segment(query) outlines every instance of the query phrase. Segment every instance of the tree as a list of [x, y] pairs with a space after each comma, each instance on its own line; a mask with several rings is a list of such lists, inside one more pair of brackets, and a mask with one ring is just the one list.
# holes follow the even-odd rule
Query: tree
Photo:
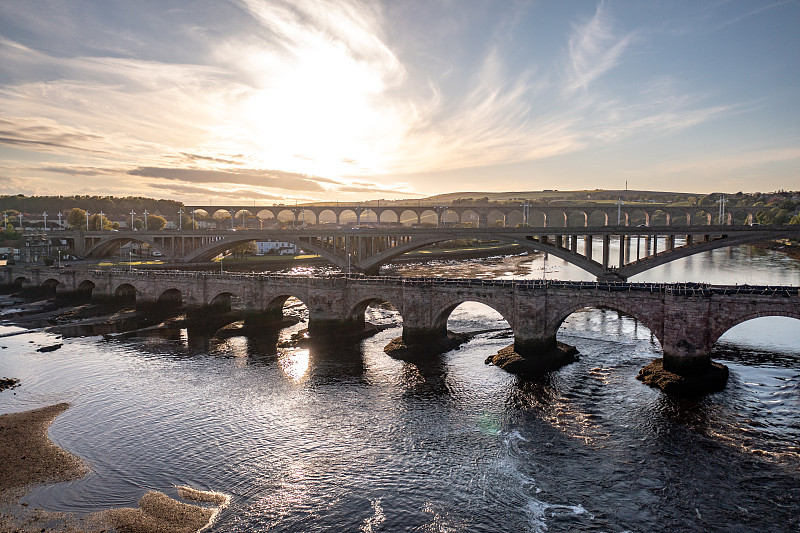
[[[103, 216], [99, 214], [89, 216], [89, 230], [94, 231], [101, 230], [105, 230], [118, 229], [119, 225], [118, 223], [110, 221], [107, 216]], [[102, 228], [101, 225], [101, 218], [102, 220]]]
[[149, 215], [147, 221], [147, 229], [150, 231], [154, 230], [157, 231], [161, 230], [165, 227], [167, 222], [165, 218], [159, 215]]
[[252, 254], [256, 252], [256, 246], [255, 241], [249, 241], [235, 244], [230, 250], [235, 260], [237, 256], [243, 257], [247, 254]]
[[69, 212], [67, 216], [67, 221], [71, 229], [77, 229], [85, 227], [86, 211], [80, 208], [72, 208]]

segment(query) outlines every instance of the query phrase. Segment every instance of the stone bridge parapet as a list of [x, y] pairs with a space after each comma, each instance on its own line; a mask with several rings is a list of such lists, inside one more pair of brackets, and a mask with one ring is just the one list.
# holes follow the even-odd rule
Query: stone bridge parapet
[[462, 302], [478, 302], [488, 305], [503, 316], [514, 333], [515, 351], [528, 357], [539, 357], [555, 348], [558, 328], [572, 312], [589, 307], [613, 309], [639, 320], [660, 341], [664, 354], [665, 369], [681, 374], [690, 374], [710, 363], [709, 354], [715, 342], [729, 329], [743, 321], [762, 316], [784, 316], [800, 319], [800, 298], [797, 287], [729, 286], [685, 283], [681, 284], [604, 282], [571, 282], [552, 280], [493, 280], [381, 277], [337, 275], [321, 277], [251, 274], [110, 269], [96, 270], [6, 267], [0, 270], [0, 284], [22, 288], [45, 288], [56, 294], [85, 293], [95, 299], [129, 298], [137, 303], [178, 303], [191, 307], [227, 306], [276, 320], [281, 319], [284, 302], [290, 297], [299, 298], [309, 309], [309, 331], [311, 335], [340, 331], [349, 331], [363, 327], [365, 309], [372, 303], [387, 302], [397, 309], [403, 320], [403, 337], [407, 344], [425, 344], [445, 335], [448, 316]]

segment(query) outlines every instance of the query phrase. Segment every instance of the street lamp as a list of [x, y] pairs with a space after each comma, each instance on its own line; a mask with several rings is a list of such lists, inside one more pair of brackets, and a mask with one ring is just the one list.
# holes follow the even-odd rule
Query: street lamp
[[618, 202], [616, 203], [618, 207], [618, 214], [617, 225], [618, 227], [621, 223], [621, 205], [625, 204], [624, 203], [621, 199], [622, 198], [618, 198]]
[[134, 229], [134, 217], [135, 213], [133, 209], [132, 209], [130, 213], [131, 215], [131, 231], [135, 230]]
[[44, 225], [44, 231], [47, 231], [47, 215], [46, 210], [44, 213], [43, 211]]
[[86, 230], [89, 231], [89, 213], [87, 210], [86, 215]]
[[99, 227], [98, 229], [102, 231], [103, 227], [103, 216], [104, 214], [101, 210], [99, 213]]
[[179, 210], [179, 228], [178, 226], [179, 231], [182, 230], [182, 218], [183, 210], [182, 205]]
[[132, 271], [132, 247], [129, 251], [129, 271]]
[[59, 211], [57, 215], [58, 217], [58, 226], [60, 230], [63, 229], [62, 222], [62, 213]]
[[149, 214], [147, 210], [145, 209], [144, 213], [143, 213], [145, 217], [145, 229], [147, 232], [148, 228], [148, 214]]

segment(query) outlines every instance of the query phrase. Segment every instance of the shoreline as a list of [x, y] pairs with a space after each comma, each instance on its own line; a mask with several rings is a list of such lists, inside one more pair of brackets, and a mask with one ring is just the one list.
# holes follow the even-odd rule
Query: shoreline
[[228, 496], [221, 493], [199, 490], [184, 486], [176, 487], [178, 494], [182, 499], [211, 504], [203, 506], [179, 502], [160, 492], [150, 490], [141, 497], [138, 508], [114, 508], [81, 516], [71, 513], [53, 512], [30, 507], [19, 500], [36, 486], [80, 479], [91, 471], [89, 465], [78, 457], [54, 444], [47, 435], [47, 430], [55, 418], [70, 407], [67, 402], [26, 411], [0, 415], [0, 531], [25, 533], [44, 532], [79, 533], [101, 533], [112, 529], [120, 533], [192, 533], [207, 528], [230, 500]]

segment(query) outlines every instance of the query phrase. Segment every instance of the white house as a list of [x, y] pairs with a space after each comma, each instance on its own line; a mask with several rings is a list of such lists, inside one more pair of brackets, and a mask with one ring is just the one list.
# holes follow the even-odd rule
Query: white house
[[266, 241], [256, 241], [257, 253], [262, 254], [266, 254], [270, 253], [277, 254], [288, 254], [286, 253], [296, 254], [297, 250], [296, 245], [292, 243], [279, 241], [268, 240]]

